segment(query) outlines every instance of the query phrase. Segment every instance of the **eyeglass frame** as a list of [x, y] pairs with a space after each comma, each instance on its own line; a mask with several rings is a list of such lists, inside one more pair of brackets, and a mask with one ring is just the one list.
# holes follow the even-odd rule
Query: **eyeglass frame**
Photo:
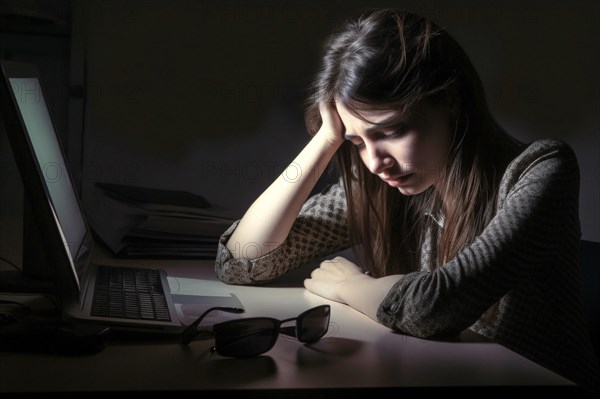
[[[272, 341], [267, 349], [254, 355], [248, 355], [253, 356], [267, 352], [274, 346], [280, 334], [290, 336], [295, 338], [302, 343], [311, 343], [320, 340], [327, 332], [329, 328], [330, 312], [330, 305], [324, 304], [306, 310], [299, 314], [298, 316], [281, 320], [271, 317], [255, 317], [230, 320], [215, 324], [213, 327], [224, 326], [234, 323], [247, 323], [260, 320], [267, 320], [273, 322], [274, 332]], [[297, 333], [299, 326], [298, 321], [303, 319], [304, 316], [320, 308], [327, 309], [327, 326], [321, 335], [314, 339], [308, 340], [303, 340], [299, 338]], [[234, 307], [228, 307], [217, 306], [208, 309], [204, 312], [191, 324], [182, 332], [181, 344], [188, 345], [200, 332], [197, 328], [203, 319], [211, 312], [217, 310], [233, 313], [243, 313], [245, 309]], [[294, 326], [281, 327], [284, 323], [288, 323], [294, 321], [296, 322]], [[212, 353], [219, 351], [216, 345], [211, 348]]]

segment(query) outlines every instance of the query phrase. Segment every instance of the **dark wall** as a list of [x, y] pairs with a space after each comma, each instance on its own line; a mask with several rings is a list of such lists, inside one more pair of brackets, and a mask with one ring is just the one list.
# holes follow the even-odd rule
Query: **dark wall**
[[308, 139], [303, 123], [304, 92], [317, 66], [317, 57], [322, 40], [340, 16], [328, 2], [263, 2], [137, 1], [124, 3], [84, 2], [74, 13], [74, 24], [82, 20], [74, 40], [83, 39], [86, 53], [88, 91], [85, 123], [84, 172], [83, 178], [84, 196], [96, 180], [193, 191], [241, 216], [245, 209], [287, 165]]

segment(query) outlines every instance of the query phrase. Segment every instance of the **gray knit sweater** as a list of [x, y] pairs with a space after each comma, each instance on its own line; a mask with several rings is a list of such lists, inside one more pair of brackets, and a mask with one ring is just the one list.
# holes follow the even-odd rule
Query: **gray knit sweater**
[[[422, 266], [420, 271], [407, 274], [391, 289], [378, 309], [378, 319], [384, 325], [407, 334], [427, 338], [458, 334], [468, 328], [570, 379], [586, 389], [598, 390], [600, 382], [600, 368], [591, 346], [582, 311], [579, 260], [580, 226], [578, 208], [579, 184], [579, 170], [576, 156], [567, 144], [556, 140], [547, 139], [535, 141], [510, 163], [501, 181], [495, 216], [477, 239], [442, 267], [431, 269], [437, 244], [432, 233], [422, 246]], [[239, 222], [235, 223], [221, 236], [215, 267], [217, 277], [229, 284], [264, 284], [301, 265], [350, 247], [346, 217], [347, 205], [343, 187], [339, 182], [307, 200], [284, 243], [265, 255], [253, 260], [241, 258], [235, 260], [225, 245]], [[497, 301], [499, 305], [493, 320], [484, 320], [481, 315]]]

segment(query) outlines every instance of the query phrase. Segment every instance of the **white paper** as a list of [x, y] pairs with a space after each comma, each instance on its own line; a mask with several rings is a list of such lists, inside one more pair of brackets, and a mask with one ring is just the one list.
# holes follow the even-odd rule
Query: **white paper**
[[[189, 325], [200, 315], [210, 308], [217, 306], [223, 306], [240, 308], [244, 308], [242, 304], [237, 297], [227, 290], [225, 284], [221, 285], [213, 280], [207, 280], [167, 276], [168, 283], [174, 301], [178, 316], [184, 325]], [[222, 311], [213, 311], [206, 316], [202, 324], [210, 325], [221, 321], [241, 317], [236, 313], [229, 313]]]
[[226, 287], [219, 284], [213, 280], [206, 280], [189, 278], [173, 277], [167, 276], [168, 283], [172, 294], [200, 296], [225, 297], [230, 297], [231, 293], [226, 288]]

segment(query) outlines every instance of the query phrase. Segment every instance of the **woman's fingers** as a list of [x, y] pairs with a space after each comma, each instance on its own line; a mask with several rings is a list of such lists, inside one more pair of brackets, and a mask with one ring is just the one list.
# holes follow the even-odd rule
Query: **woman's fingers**
[[319, 108], [322, 121], [322, 125], [320, 129], [324, 131], [330, 138], [334, 142], [341, 142], [345, 139], [343, 138], [344, 132], [344, 126], [342, 121], [338, 113], [336, 108], [335, 103], [320, 103]]
[[320, 268], [327, 270], [333, 273], [341, 274], [347, 276], [358, 274], [362, 274], [362, 270], [355, 264], [344, 257], [339, 256], [332, 259], [321, 262]]
[[339, 280], [339, 276], [332, 272], [332, 271], [322, 268], [316, 268], [318, 269], [314, 269], [311, 273], [311, 279], [318, 280]]

